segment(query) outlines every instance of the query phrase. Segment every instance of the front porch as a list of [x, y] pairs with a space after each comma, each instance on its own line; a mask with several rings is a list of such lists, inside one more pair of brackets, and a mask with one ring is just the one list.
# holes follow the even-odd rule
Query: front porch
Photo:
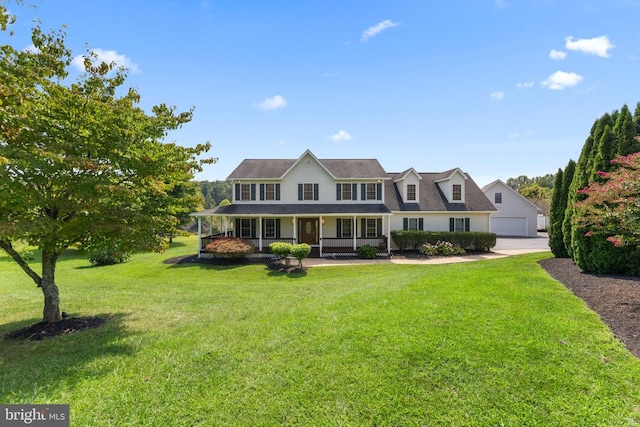
[[[389, 247], [389, 238], [386, 236], [362, 238], [321, 238], [318, 243], [311, 245], [312, 250], [308, 257], [317, 258], [321, 258], [352, 257], [357, 256], [358, 249], [363, 246], [368, 245], [377, 248], [377, 257], [388, 257], [390, 252]], [[270, 244], [276, 242], [287, 242], [293, 244], [297, 243], [295, 238], [241, 238], [253, 245], [255, 249], [255, 253], [249, 256], [256, 257], [272, 257], [269, 248]], [[226, 234], [222, 233], [204, 236], [200, 237], [200, 246], [199, 257], [204, 258], [213, 256], [205, 250], [207, 245], [216, 239], [224, 237], [234, 237], [232, 230]]]

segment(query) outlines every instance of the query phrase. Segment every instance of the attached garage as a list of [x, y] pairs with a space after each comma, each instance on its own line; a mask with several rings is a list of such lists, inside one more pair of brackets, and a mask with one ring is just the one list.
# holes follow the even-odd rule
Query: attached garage
[[493, 203], [498, 211], [491, 213], [491, 231], [499, 236], [522, 236], [533, 237], [537, 236], [537, 219], [539, 208], [505, 184], [500, 180], [496, 180], [482, 189], [489, 200]]
[[491, 217], [491, 228], [492, 232], [499, 236], [527, 236], [528, 225], [526, 217]]

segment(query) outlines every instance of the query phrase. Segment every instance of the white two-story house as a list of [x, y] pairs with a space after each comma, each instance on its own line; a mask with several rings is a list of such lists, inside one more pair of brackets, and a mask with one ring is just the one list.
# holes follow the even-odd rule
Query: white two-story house
[[387, 254], [394, 248], [389, 233], [394, 230], [471, 231], [490, 231], [490, 214], [496, 209], [470, 177], [458, 168], [438, 173], [420, 173], [412, 168], [400, 173], [387, 173], [376, 159], [319, 159], [307, 149], [298, 159], [246, 159], [227, 177], [233, 184], [233, 199], [231, 205], [207, 210], [193, 214], [198, 220], [200, 252], [215, 237], [202, 229], [202, 220], [206, 218], [210, 223], [223, 216], [226, 225], [221, 234], [250, 240], [258, 252], [268, 252], [270, 243], [277, 241], [310, 244], [318, 256], [352, 254], [363, 245], [376, 246], [380, 253]]

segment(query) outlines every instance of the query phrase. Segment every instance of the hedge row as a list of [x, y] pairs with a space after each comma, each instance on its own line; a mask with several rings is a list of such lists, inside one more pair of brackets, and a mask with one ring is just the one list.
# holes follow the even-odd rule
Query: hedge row
[[419, 250], [423, 244], [430, 244], [434, 245], [441, 241], [449, 242], [455, 245], [468, 250], [484, 251], [486, 252], [496, 245], [496, 234], [487, 232], [454, 232], [422, 231], [414, 231], [398, 230], [390, 233], [393, 240], [400, 250]]

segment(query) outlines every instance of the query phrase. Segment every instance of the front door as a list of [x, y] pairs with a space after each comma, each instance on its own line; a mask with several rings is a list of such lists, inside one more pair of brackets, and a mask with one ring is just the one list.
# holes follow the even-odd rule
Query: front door
[[306, 243], [310, 245], [319, 245], [319, 218], [298, 218], [298, 243]]

